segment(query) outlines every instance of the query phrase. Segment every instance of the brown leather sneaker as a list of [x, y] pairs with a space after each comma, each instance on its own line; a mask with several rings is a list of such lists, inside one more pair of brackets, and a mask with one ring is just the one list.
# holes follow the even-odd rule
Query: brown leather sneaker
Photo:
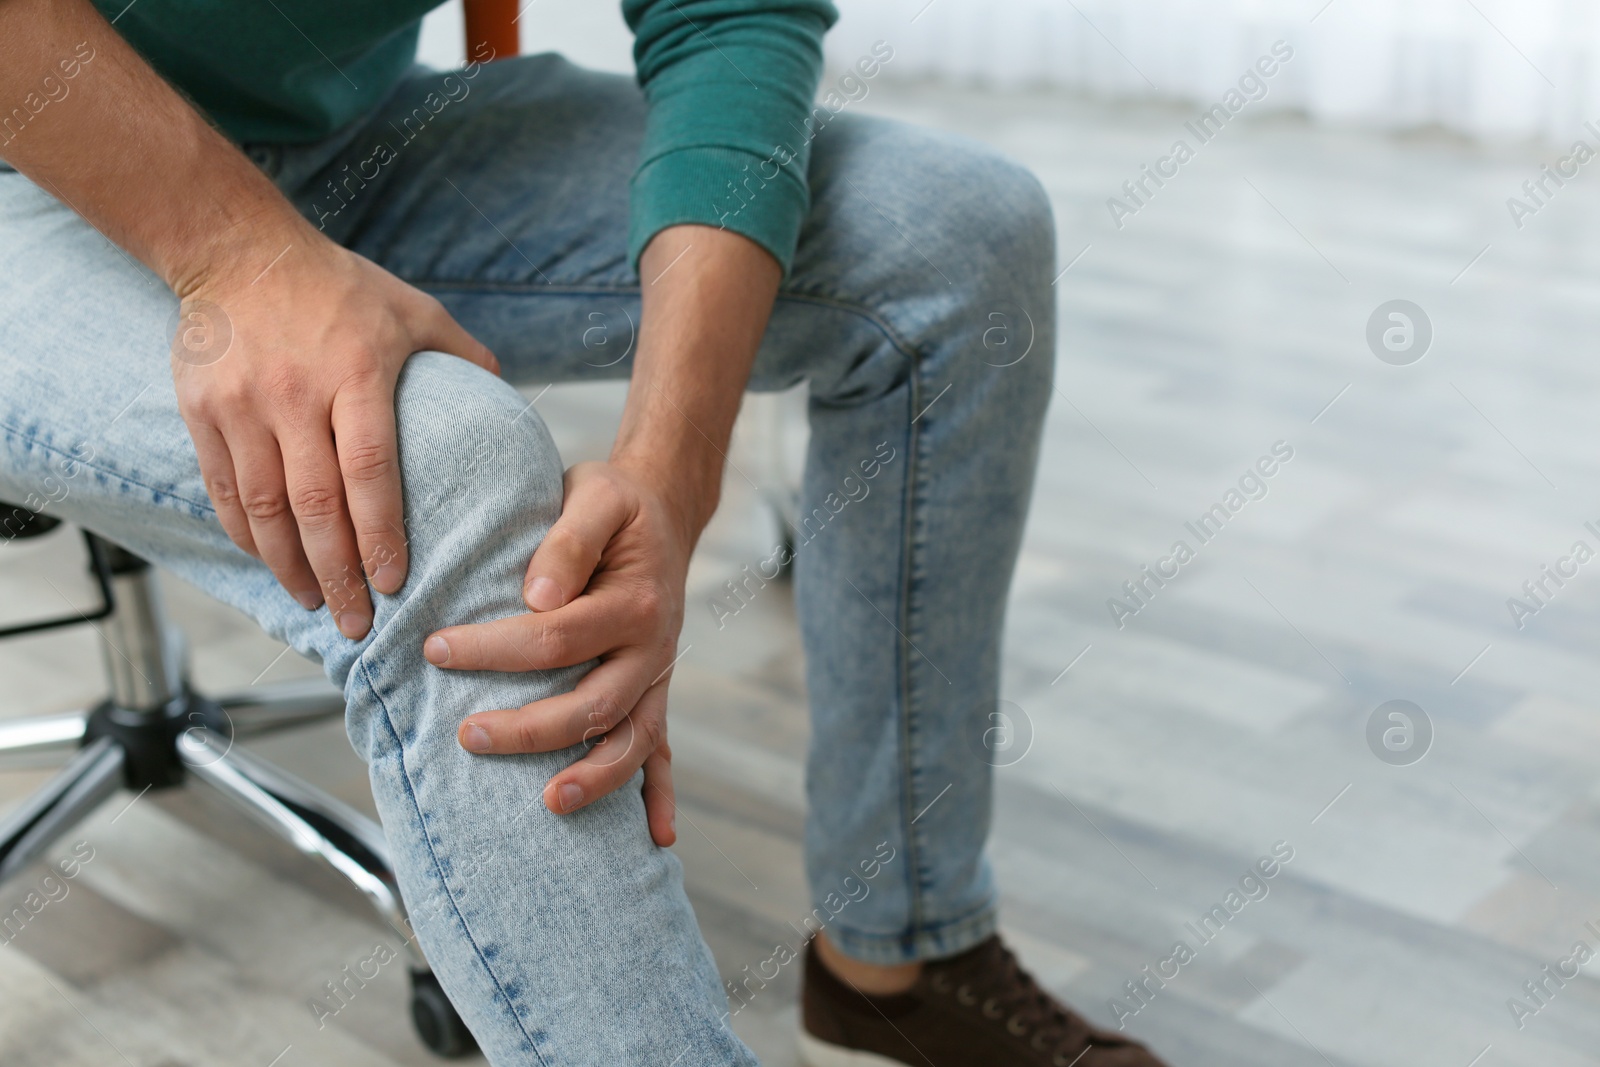
[[914, 987], [902, 994], [869, 997], [844, 984], [822, 965], [812, 944], [806, 950], [802, 998], [801, 1061], [809, 1067], [1028, 1067], [1166, 1067], [1142, 1045], [1116, 1032], [1097, 1029], [1038, 986], [995, 935], [959, 956], [926, 963]]

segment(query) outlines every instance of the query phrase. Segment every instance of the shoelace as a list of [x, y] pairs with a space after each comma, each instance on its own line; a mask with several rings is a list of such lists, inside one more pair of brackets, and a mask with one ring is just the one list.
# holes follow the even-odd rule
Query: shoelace
[[970, 982], [960, 982], [950, 974], [936, 973], [930, 977], [931, 986], [938, 992], [952, 994], [959, 1005], [980, 1012], [993, 1022], [1003, 1020], [1008, 1032], [1019, 1038], [1026, 1038], [1036, 1051], [1052, 1053], [1052, 1063], [1059, 1067], [1073, 1067], [1091, 1047], [1116, 1045], [1122, 1042], [1099, 1033], [1083, 1018], [1065, 1007], [1038, 984], [1004, 945], [996, 945], [999, 975], [980, 989]]

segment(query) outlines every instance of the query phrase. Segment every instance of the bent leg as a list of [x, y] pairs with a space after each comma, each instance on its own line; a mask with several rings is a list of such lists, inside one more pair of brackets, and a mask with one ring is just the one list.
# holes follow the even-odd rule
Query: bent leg
[[990, 821], [993, 768], [1025, 754], [1025, 720], [1000, 698], [999, 661], [1006, 603], [1030, 498], [1054, 364], [1053, 222], [1046, 193], [1024, 168], [965, 138], [847, 114], [829, 122], [813, 145], [812, 206], [791, 277], [772, 318], [757, 371], [778, 383], [809, 377], [811, 434], [796, 542], [796, 595], [805, 647], [813, 729], [807, 769], [807, 874], [831, 941], [848, 955], [871, 963], [896, 964], [955, 955], [994, 933], [997, 894], [984, 852]]
[[326, 613], [301, 610], [261, 565], [228, 542], [211, 508], [173, 391], [166, 352], [175, 302], [165, 288], [60, 205], [14, 173], [0, 170], [0, 317], [9, 325], [0, 338], [0, 499], [34, 503], [127, 546], [251, 615], [269, 632], [321, 661], [346, 692], [350, 738], [370, 767], [372, 786], [417, 935], [447, 991], [494, 1064], [673, 1063], [747, 1064], [754, 1059], [724, 1025], [726, 1001], [684, 893], [676, 857], [651, 844], [638, 789], [623, 789], [571, 816], [554, 817], [540, 801], [543, 784], [578, 752], [512, 757], [474, 757], [456, 744], [456, 725], [473, 710], [519, 705], [572, 687], [583, 669], [516, 674], [444, 672], [427, 665], [419, 652], [426, 633], [446, 623], [476, 622], [520, 612], [520, 578], [534, 548], [560, 512], [562, 464], [542, 424], [513, 388], [463, 361], [432, 352], [414, 355], [401, 377], [396, 410], [412, 569], [400, 594], [376, 599], [374, 631], [359, 644], [342, 638]]
[[[893, 963], [958, 954], [993, 932], [995, 891], [984, 857], [993, 764], [1015, 757], [1016, 710], [999, 703], [999, 650], [1005, 603], [1026, 513], [1053, 366], [1053, 225], [1045, 192], [1023, 168], [964, 138], [846, 113], [827, 120], [812, 143], [811, 210], [754, 369], [753, 389], [811, 383], [811, 430], [796, 575], [813, 723], [806, 853], [813, 904], [840, 948], [868, 962]], [[627, 188], [642, 137], [643, 102], [630, 80], [581, 70], [555, 57], [532, 56], [482, 67], [467, 98], [444, 109], [369, 182], [340, 184], [393, 138], [399, 116], [444, 76], [417, 75], [337, 154], [288, 153], [278, 179], [313, 216], [332, 185], [346, 190], [327, 232], [439, 297], [469, 330], [493, 347], [510, 375], [539, 380], [627, 376], [639, 317], [639, 281], [626, 260]], [[750, 584], [776, 576], [776, 560], [752, 560]], [[732, 596], [709, 610], [726, 626], [743, 603]]]

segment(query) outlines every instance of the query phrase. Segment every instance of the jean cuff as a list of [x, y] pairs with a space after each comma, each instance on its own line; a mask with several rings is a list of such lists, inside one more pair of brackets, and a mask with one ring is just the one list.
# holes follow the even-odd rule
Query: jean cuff
[[837, 922], [825, 928], [829, 941], [845, 955], [855, 960], [872, 965], [891, 966], [940, 959], [957, 955], [984, 941], [998, 930], [997, 906], [991, 901], [972, 914], [953, 920], [932, 925], [925, 925], [894, 935], [859, 932]]

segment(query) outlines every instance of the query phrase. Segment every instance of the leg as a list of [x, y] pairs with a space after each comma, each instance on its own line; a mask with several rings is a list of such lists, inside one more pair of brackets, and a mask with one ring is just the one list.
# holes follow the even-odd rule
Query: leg
[[[994, 889], [982, 853], [988, 822], [1001, 624], [1026, 510], [1053, 365], [1053, 226], [1045, 193], [1028, 173], [969, 140], [847, 114], [830, 120], [813, 142], [812, 211], [761, 351], [753, 387], [774, 388], [810, 380], [812, 436], [797, 545], [797, 585], [813, 713], [806, 865], [819, 918], [838, 947], [860, 960], [891, 965], [956, 954], [994, 931]], [[403, 84], [382, 112], [332, 150], [284, 155], [278, 180], [339, 239], [441, 298], [463, 324], [497, 352], [509, 375], [540, 380], [626, 376], [641, 284], [626, 264], [627, 185], [638, 151], [644, 109], [630, 80], [582, 71], [553, 56], [534, 56], [483, 67], [464, 96], [422, 125], [404, 118], [449, 75], [423, 74]], [[858, 890], [864, 864], [876, 872], [867, 895], [844, 910], [828, 904]], [[755, 582], [775, 576], [772, 560], [761, 560]], [[722, 619], [739, 604], [705, 605]]]
[[[982, 851], [988, 833], [995, 719], [1004, 610], [1030, 495], [1054, 361], [1053, 225], [1047, 197], [1028, 172], [964, 140], [886, 123], [835, 121], [817, 138], [812, 172], [814, 211], [803, 241], [795, 286], [825, 300], [851, 294], [846, 356], [811, 378], [812, 427], [795, 572], [814, 718], [807, 859], [814, 899], [826, 901], [887, 844], [897, 853], [866, 898], [843, 909], [827, 925], [830, 943], [859, 960], [889, 965], [955, 955], [994, 933], [995, 890]], [[812, 314], [778, 316], [768, 343], [779, 352], [805, 351]]]
[[538, 802], [544, 780], [576, 752], [493, 760], [470, 756], [455, 743], [455, 726], [472, 709], [520, 704], [573, 684], [581, 670], [466, 676], [433, 670], [420, 658], [420, 640], [442, 623], [486, 619], [518, 611], [521, 570], [560, 507], [561, 464], [543, 425], [513, 389], [462, 361], [427, 352], [413, 357], [400, 381], [397, 410], [413, 569], [400, 595], [379, 598], [373, 633], [360, 644], [343, 640], [326, 615], [301, 610], [261, 566], [228, 543], [208, 502], [173, 393], [167, 362], [172, 296], [69, 212], [16, 174], [0, 170], [0, 313], [10, 325], [0, 341], [0, 499], [37, 504], [128, 546], [252, 615], [265, 629], [321, 661], [346, 692], [350, 738], [364, 758], [417, 935], [437, 973], [490, 1057], [496, 1064], [667, 1063], [683, 1048], [694, 1063], [750, 1063], [750, 1055], [721, 1023], [725, 1002], [685, 897], [676, 858], [650, 844], [637, 791], [622, 791], [573, 817], [557, 818]]
[[[968, 140], [846, 115], [829, 121], [814, 143], [811, 214], [759, 356], [754, 388], [810, 382], [812, 436], [796, 550], [798, 594], [813, 716], [806, 854], [814, 911], [807, 923], [857, 965], [915, 975], [916, 1024], [944, 1034], [957, 1062], [1053, 1063], [1054, 1067], [1158, 1067], [1144, 1049], [1092, 1027], [1036, 987], [995, 937], [995, 890], [985, 856], [993, 765], [1014, 758], [1015, 724], [998, 703], [998, 662], [1005, 601], [1021, 537], [1053, 369], [1053, 226], [1045, 193], [1028, 173]], [[338, 155], [284, 172], [317, 193], [336, 178], [351, 195], [336, 220], [339, 238], [440, 297], [466, 326], [494, 348], [510, 374], [546, 379], [627, 375], [640, 289], [624, 257], [628, 177], [638, 156], [642, 107], [630, 82], [580, 71], [554, 57], [531, 57], [484, 68], [470, 96], [430, 120], [419, 136], [387, 154], [376, 151], [443, 75], [416, 78]], [[819, 1067], [874, 1049], [890, 1062], [928, 1062], [884, 1016], [811, 966], [808, 953], [806, 1029], [829, 1049], [806, 1051]], [[342, 176], [381, 156], [389, 161], [376, 180], [352, 188]], [[755, 585], [776, 576], [777, 552], [740, 579]], [[721, 621], [741, 608], [735, 600], [706, 606]]]

